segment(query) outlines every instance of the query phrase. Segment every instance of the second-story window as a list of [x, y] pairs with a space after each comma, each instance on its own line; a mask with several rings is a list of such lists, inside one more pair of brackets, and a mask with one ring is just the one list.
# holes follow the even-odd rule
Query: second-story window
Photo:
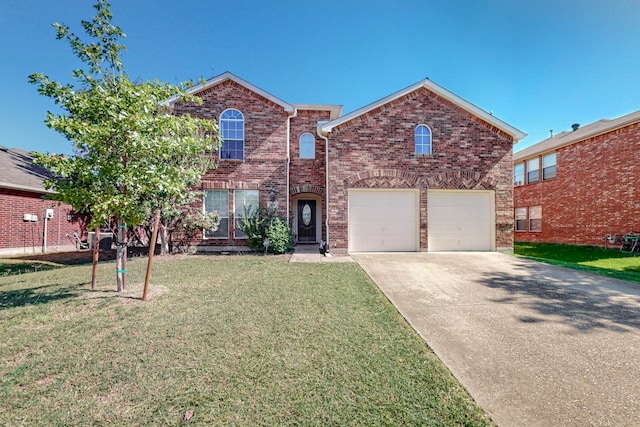
[[220, 159], [225, 159], [244, 160], [244, 117], [242, 113], [235, 109], [228, 109], [223, 112], [220, 117], [220, 134], [222, 138], [222, 145], [220, 149]]
[[539, 181], [539, 159], [537, 156], [536, 158], [528, 160], [527, 163], [527, 183], [535, 183]]
[[542, 179], [545, 180], [552, 179], [556, 177], [556, 152], [542, 156]]
[[309, 133], [304, 133], [306, 134], [301, 135], [299, 142], [300, 154], [300, 158], [305, 159], [315, 159], [315, 140], [314, 136]]
[[432, 136], [431, 131], [429, 127], [425, 125], [417, 125], [415, 132], [415, 154], [431, 155], [432, 151]]
[[514, 186], [520, 186], [524, 184], [524, 163], [523, 162], [516, 164], [514, 167]]

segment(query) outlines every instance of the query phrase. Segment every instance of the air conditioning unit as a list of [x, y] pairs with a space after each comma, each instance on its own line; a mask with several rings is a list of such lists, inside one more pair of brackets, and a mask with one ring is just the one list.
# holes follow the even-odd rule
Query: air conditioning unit
[[23, 219], [23, 221], [27, 222], [31, 222], [32, 220], [32, 215], [30, 214], [24, 214]]

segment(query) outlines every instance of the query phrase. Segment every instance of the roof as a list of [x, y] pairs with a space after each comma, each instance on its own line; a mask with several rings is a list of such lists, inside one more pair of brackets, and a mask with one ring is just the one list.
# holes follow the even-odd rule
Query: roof
[[635, 123], [640, 122], [640, 110], [614, 119], [603, 119], [581, 127], [574, 131], [564, 131], [554, 136], [541, 141], [514, 154], [513, 158], [514, 162], [530, 157], [556, 150], [562, 147], [582, 141], [589, 138], [613, 131], [620, 128], [628, 126]]
[[[193, 86], [186, 92], [190, 94], [195, 94], [205, 89], [225, 82], [230, 80], [242, 86], [280, 106], [287, 112], [292, 113], [296, 110], [293, 105], [282, 100], [252, 84], [244, 80], [229, 72], [225, 72], [215, 77], [211, 78], [200, 84]], [[179, 99], [177, 97], [173, 97], [166, 102], [170, 105]]]
[[55, 193], [52, 191], [46, 190], [43, 181], [50, 176], [47, 170], [40, 166], [34, 164], [32, 155], [28, 152], [17, 148], [7, 148], [0, 145], [0, 188], [6, 188], [41, 193]]
[[473, 115], [512, 136], [515, 142], [525, 137], [527, 134], [519, 130], [469, 102], [451, 92], [436, 84], [427, 78], [377, 101], [332, 121], [320, 124], [320, 129], [324, 134], [331, 132], [334, 128], [369, 112], [404, 96], [421, 88], [425, 88], [444, 98]]

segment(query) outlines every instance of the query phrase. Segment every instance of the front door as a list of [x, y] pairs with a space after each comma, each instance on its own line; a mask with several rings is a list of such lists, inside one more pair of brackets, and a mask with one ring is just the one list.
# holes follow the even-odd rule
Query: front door
[[298, 242], [304, 243], [305, 242], [316, 242], [316, 226], [315, 222], [316, 214], [316, 200], [298, 200]]

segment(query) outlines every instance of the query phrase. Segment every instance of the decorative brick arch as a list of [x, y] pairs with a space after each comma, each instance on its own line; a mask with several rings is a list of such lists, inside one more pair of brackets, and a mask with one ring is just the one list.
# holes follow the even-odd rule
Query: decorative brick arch
[[496, 189], [497, 181], [494, 177], [483, 176], [478, 172], [471, 170], [463, 170], [461, 171], [448, 171], [444, 173], [432, 175], [426, 178], [428, 188], [433, 189], [482, 189], [489, 190]]
[[310, 185], [306, 184], [308, 185], [303, 185], [297, 186], [290, 188], [290, 196], [294, 196], [301, 193], [310, 193], [320, 195], [321, 197], [325, 197], [325, 191], [324, 187], [314, 185]]
[[414, 188], [419, 186], [420, 180], [418, 176], [408, 172], [395, 169], [374, 169], [357, 173], [345, 179], [345, 183], [348, 188]]

